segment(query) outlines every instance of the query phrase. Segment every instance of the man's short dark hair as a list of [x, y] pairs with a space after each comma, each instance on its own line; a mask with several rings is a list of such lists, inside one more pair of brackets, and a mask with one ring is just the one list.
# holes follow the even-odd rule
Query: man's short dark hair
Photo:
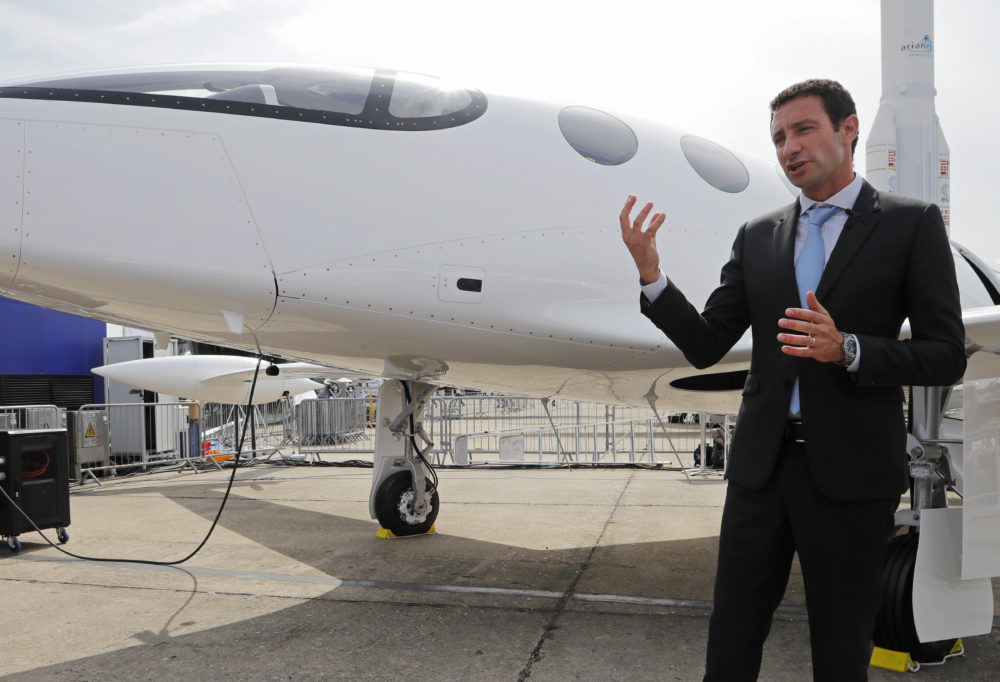
[[[790, 86], [777, 95], [770, 103], [770, 107], [772, 122], [775, 113], [778, 108], [792, 100], [807, 96], [816, 96], [820, 98], [824, 108], [832, 123], [834, 130], [839, 130], [842, 123], [848, 116], [856, 115], [856, 106], [850, 94], [839, 82], [826, 79], [811, 79]], [[852, 142], [852, 156], [855, 150], [858, 140], [857, 135]]]

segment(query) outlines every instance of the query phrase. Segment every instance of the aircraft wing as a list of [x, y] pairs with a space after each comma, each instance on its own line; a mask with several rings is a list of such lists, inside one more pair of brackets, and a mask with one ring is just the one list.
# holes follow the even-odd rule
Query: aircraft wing
[[[984, 306], [986, 307], [966, 308], [962, 312], [966, 336], [966, 352], [969, 358], [964, 380], [1000, 377], [1000, 306]], [[901, 328], [900, 339], [908, 339], [911, 334], [908, 319]]]
[[963, 321], [965, 326], [967, 351], [969, 355], [968, 367], [965, 374], [965, 380], [983, 379], [1000, 376], [1000, 306], [986, 307], [963, 310]]
[[[284, 380], [297, 379], [327, 379], [334, 380], [349, 379], [347, 380], [378, 378], [369, 373], [361, 373], [355, 370], [339, 367], [333, 367], [301, 362], [295, 362], [271, 366], [278, 370], [277, 376]], [[255, 365], [247, 368], [243, 368], [200, 379], [204, 384], [231, 384], [242, 381], [247, 383], [252, 382], [255, 369]], [[262, 372], [268, 368], [266, 364], [262, 364]]]
[[[258, 364], [256, 359], [249, 357], [222, 355], [174, 356], [143, 359], [111, 364], [92, 370], [97, 374], [122, 383], [168, 395], [181, 396], [192, 400], [230, 404], [243, 404], [250, 399], [249, 391]], [[274, 401], [285, 395], [295, 395], [317, 389], [321, 385], [312, 380], [355, 378], [362, 377], [357, 372], [308, 363], [297, 362], [280, 365], [261, 364], [261, 370], [254, 389], [253, 402], [257, 404]]]

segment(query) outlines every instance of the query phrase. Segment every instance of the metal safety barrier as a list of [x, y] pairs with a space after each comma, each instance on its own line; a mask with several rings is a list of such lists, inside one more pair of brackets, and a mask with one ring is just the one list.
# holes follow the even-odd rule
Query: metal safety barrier
[[[528, 451], [556, 455], [561, 449], [576, 456], [586, 452], [599, 461], [607, 459], [602, 453], [616, 453], [618, 433], [606, 426], [615, 423], [640, 422], [656, 419], [650, 408], [627, 407], [567, 400], [551, 400], [546, 403], [537, 398], [514, 396], [475, 396], [436, 397], [429, 402], [425, 417], [425, 429], [435, 444], [432, 453], [439, 462], [454, 460], [454, 444], [459, 436], [527, 430], [537, 444], [528, 446]], [[486, 451], [485, 441], [480, 440], [475, 450]], [[491, 443], [492, 452], [498, 453], [498, 443]], [[671, 415], [669, 419], [681, 421], [681, 415]], [[642, 427], [630, 426], [632, 430]]]
[[204, 441], [217, 444], [220, 449], [235, 451], [245, 428], [247, 437], [244, 446], [254, 449], [268, 448], [274, 449], [289, 445], [294, 445], [293, 435], [291, 403], [286, 399], [253, 406], [250, 413], [251, 419], [248, 423], [246, 405], [207, 403], [204, 407], [200, 423], [201, 437]]
[[297, 451], [301, 453], [341, 452], [346, 453], [371, 453], [374, 447], [373, 436], [374, 429], [368, 427], [374, 426], [374, 402], [367, 398], [326, 398], [301, 400], [295, 407], [294, 436]]
[[189, 415], [192, 407], [197, 411], [197, 404], [186, 402], [146, 403], [92, 404], [82, 406], [79, 411], [87, 413], [98, 411], [105, 413], [108, 425], [109, 453], [112, 465], [145, 465], [200, 456], [198, 450], [192, 451], [189, 435]]
[[[436, 464], [521, 463], [543, 465], [577, 464], [600, 465], [642, 463], [684, 469], [686, 473], [715, 473], [719, 469], [703, 455], [713, 440], [706, 423], [719, 422], [725, 434], [724, 452], [728, 452], [729, 417], [686, 414], [665, 415], [662, 421], [649, 408], [634, 408], [566, 400], [545, 401], [516, 395], [458, 395], [435, 396], [426, 405], [423, 427], [432, 443], [427, 453]], [[371, 398], [334, 398], [295, 400], [287, 398], [253, 408], [248, 415], [245, 406], [208, 404], [199, 412], [195, 402], [84, 405], [73, 417], [75, 443], [84, 475], [121, 466], [145, 467], [180, 462], [209, 462], [218, 466], [216, 455], [232, 457], [244, 428], [249, 432], [243, 453], [273, 455], [374, 454], [375, 401]], [[0, 409], [0, 419], [18, 420], [18, 426], [55, 418], [54, 406], [19, 406]], [[91, 433], [96, 419], [107, 432], [107, 458], [101, 462], [101, 436]], [[60, 416], [60, 427], [65, 426], [66, 417]]]
[[54, 405], [19, 405], [15, 406], [0, 406], [0, 429], [8, 430], [23, 429], [59, 429], [66, 428], [66, 421], [65, 410]]
[[[726, 422], [728, 434], [728, 418], [683, 413], [666, 415], [662, 426], [652, 409], [563, 400], [547, 401], [520, 395], [459, 395], [436, 396], [426, 403], [423, 426], [432, 443], [427, 453], [434, 463], [522, 462], [544, 464], [566, 463], [613, 464], [648, 462], [659, 466], [668, 465], [694, 472], [715, 472], [705, 457], [696, 462], [696, 450], [706, 452], [706, 420]], [[327, 398], [302, 400], [295, 406], [293, 423], [284, 432], [285, 443], [292, 443], [297, 454], [373, 454], [375, 403], [371, 398]], [[520, 435], [521, 443], [510, 439]]]
[[[706, 457], [700, 457], [700, 453], [706, 453], [712, 441], [706, 425], [714, 423], [709, 415], [700, 415], [696, 424], [677, 421], [661, 423], [656, 417], [579, 424], [545, 425], [499, 429], [463, 434], [456, 437], [451, 455], [452, 462], [459, 465], [488, 464], [529, 464], [540, 465], [585, 464], [596, 465], [646, 463], [656, 466], [667, 466], [693, 473], [716, 472], [723, 467], [713, 467]], [[729, 432], [729, 419], [723, 416], [719, 429]], [[722, 447], [728, 452], [728, 437]]]

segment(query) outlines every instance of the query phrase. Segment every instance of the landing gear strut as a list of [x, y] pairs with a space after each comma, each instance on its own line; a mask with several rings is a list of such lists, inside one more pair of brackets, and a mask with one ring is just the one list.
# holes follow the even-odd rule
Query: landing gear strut
[[437, 475], [424, 453], [432, 445], [423, 428], [424, 406], [438, 388], [434, 385], [415, 381], [388, 380], [380, 387], [376, 414], [375, 455], [369, 513], [386, 529], [399, 536], [427, 533], [432, 527], [439, 511], [439, 497], [437, 493]]
[[907, 530], [891, 538], [882, 575], [883, 596], [874, 631], [874, 644], [884, 649], [908, 653], [913, 660], [919, 662], [939, 661], [952, 650], [958, 638], [922, 643], [917, 636], [913, 613], [913, 582], [916, 563], [921, 510], [947, 507], [947, 487], [952, 483], [946, 448], [940, 437], [941, 420], [951, 389], [938, 387], [912, 387], [910, 430], [907, 441], [911, 478], [911, 509], [896, 512], [896, 530]]

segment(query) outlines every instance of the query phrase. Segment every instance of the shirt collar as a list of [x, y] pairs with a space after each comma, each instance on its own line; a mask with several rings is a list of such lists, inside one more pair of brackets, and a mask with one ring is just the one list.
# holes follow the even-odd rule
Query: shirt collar
[[822, 205], [835, 206], [846, 211], [851, 210], [856, 202], [863, 185], [863, 178], [855, 173], [854, 179], [846, 186], [825, 201], [818, 201], [809, 197], [800, 191], [799, 200], [800, 212], [800, 216], [815, 205]]

